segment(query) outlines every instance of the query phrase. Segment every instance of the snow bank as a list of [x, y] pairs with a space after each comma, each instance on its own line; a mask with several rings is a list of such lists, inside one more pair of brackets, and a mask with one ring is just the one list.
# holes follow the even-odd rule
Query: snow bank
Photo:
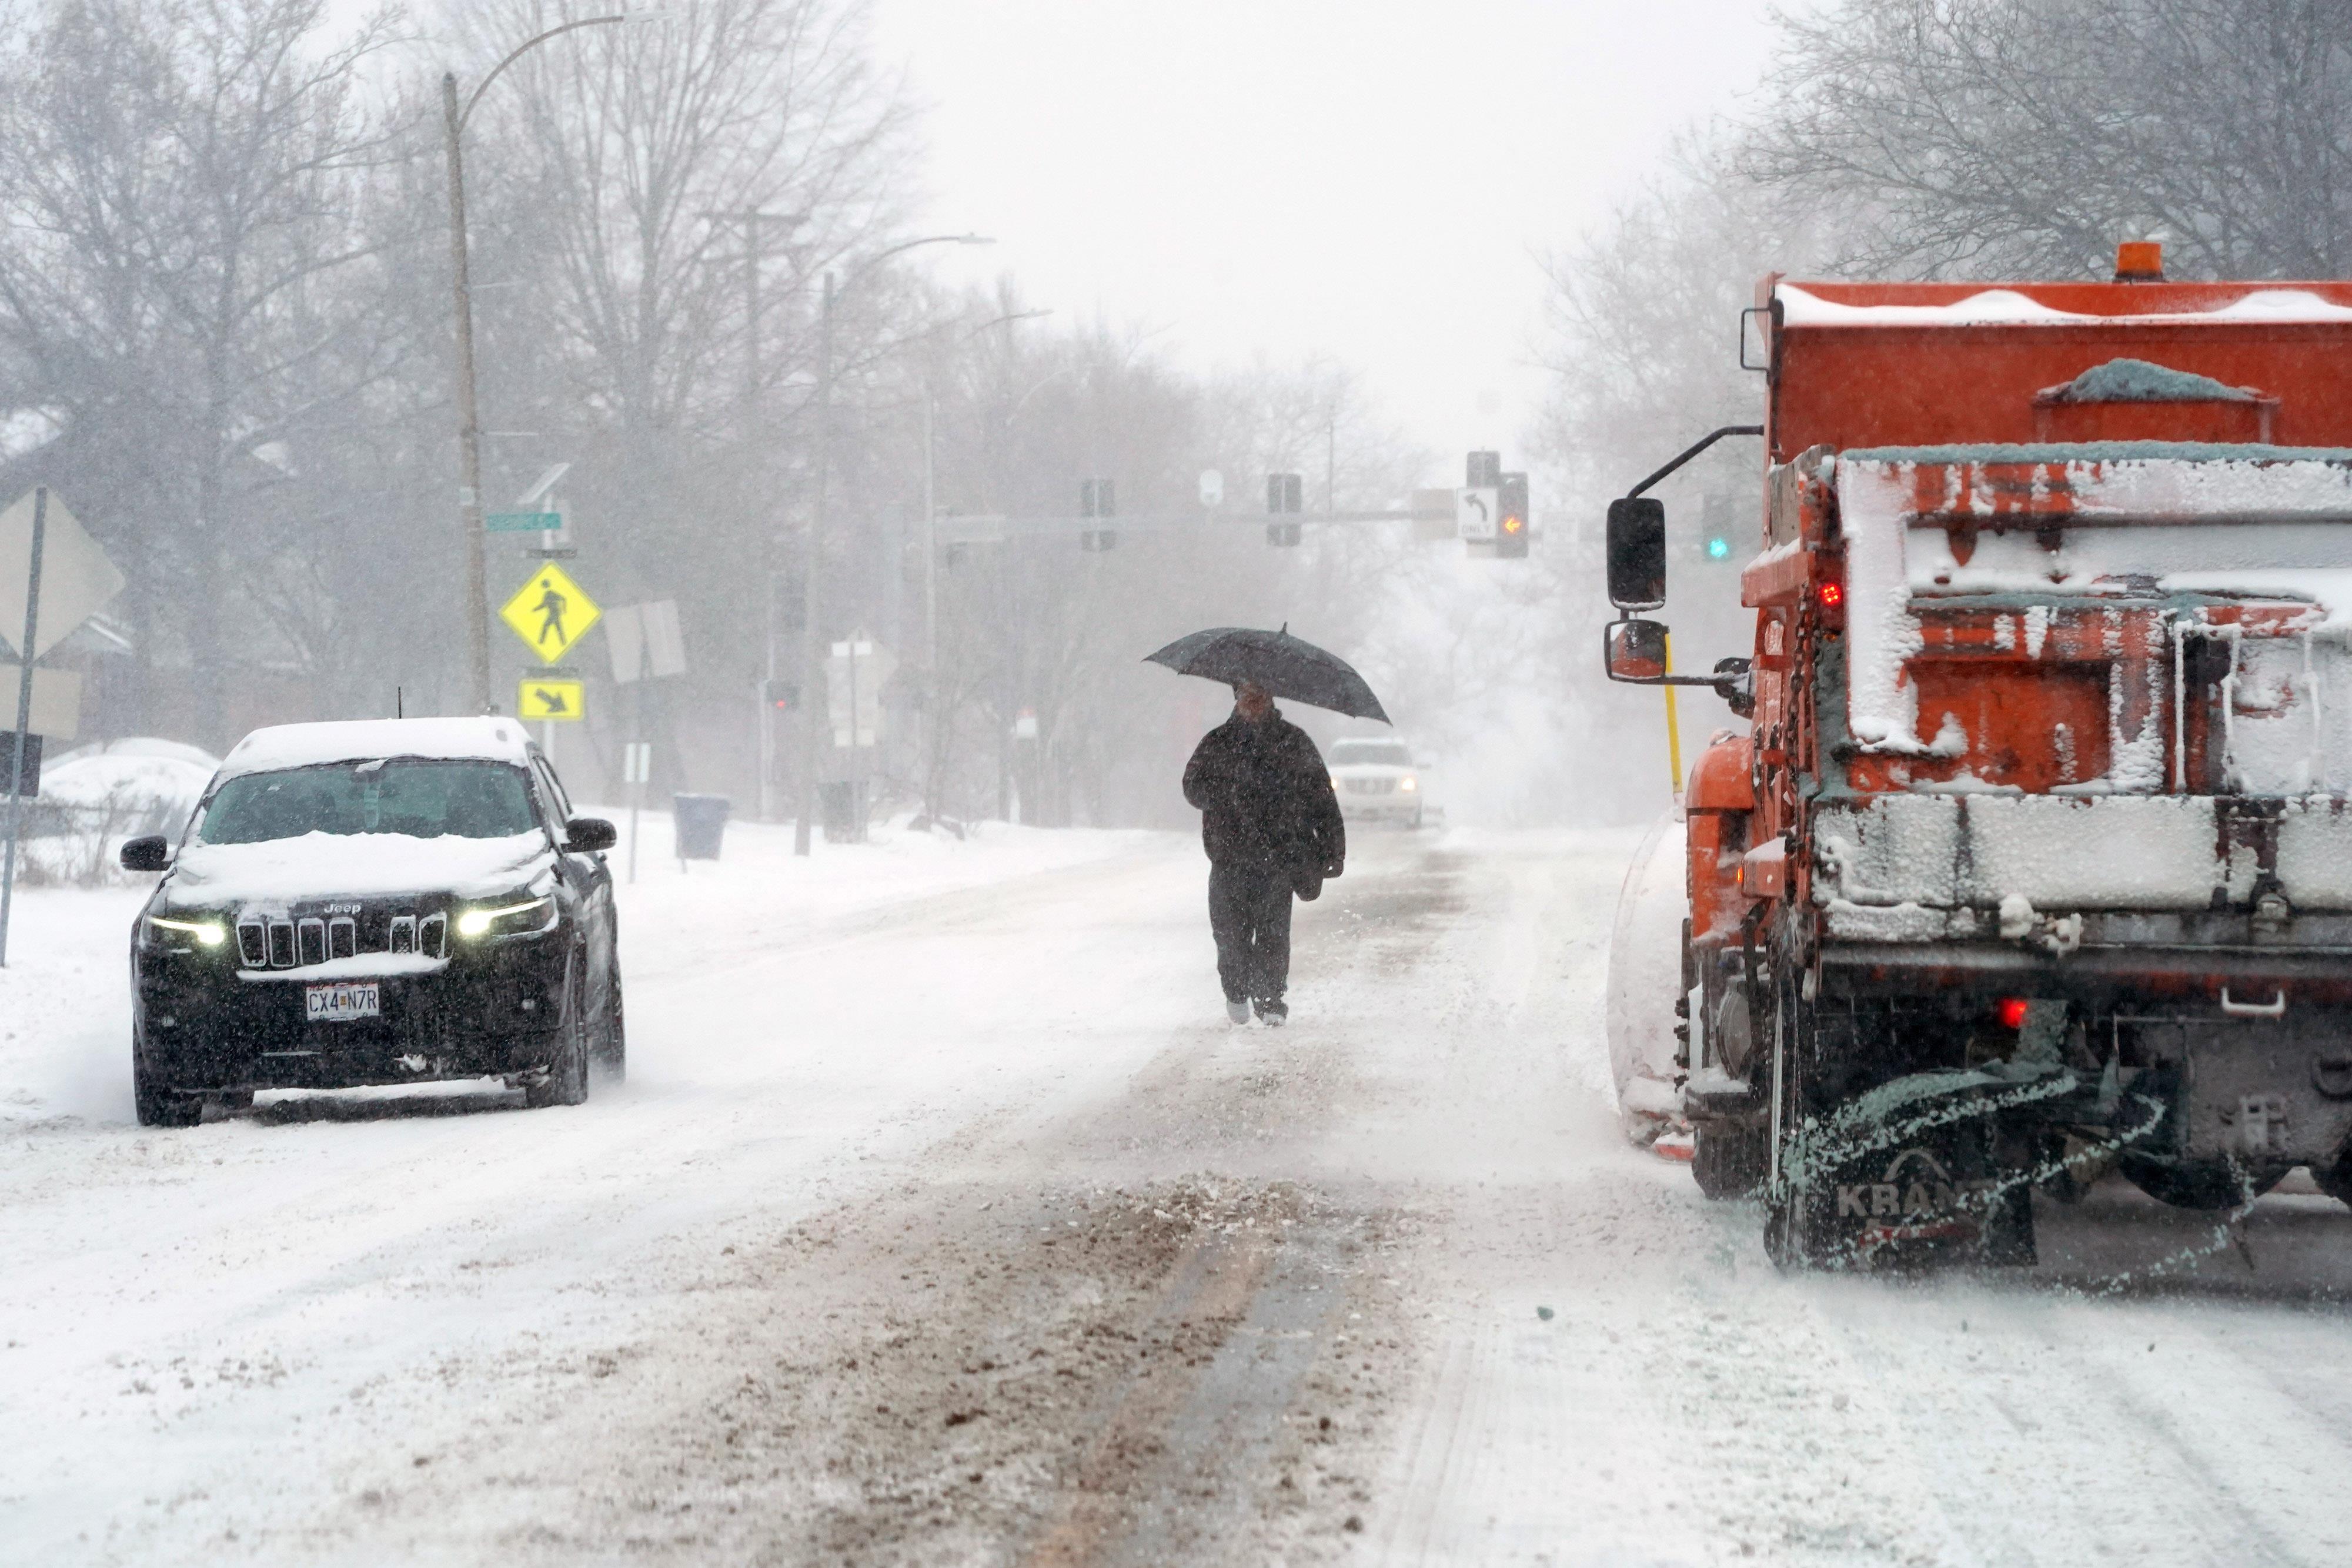
[[1679, 1113], [1675, 1005], [1681, 992], [1682, 925], [1687, 911], [1685, 828], [1675, 811], [1656, 820], [1629, 864], [1621, 889], [1611, 944], [1607, 985], [1606, 1020], [1610, 1057], [1622, 1124], [1629, 1137], [1646, 1144]]
[[157, 832], [175, 839], [184, 830], [217, 764], [214, 758], [196, 748], [162, 741], [136, 740], [79, 747], [43, 767], [39, 795], [28, 803], [22, 871], [28, 882], [98, 885], [121, 878], [115, 855], [127, 838]]

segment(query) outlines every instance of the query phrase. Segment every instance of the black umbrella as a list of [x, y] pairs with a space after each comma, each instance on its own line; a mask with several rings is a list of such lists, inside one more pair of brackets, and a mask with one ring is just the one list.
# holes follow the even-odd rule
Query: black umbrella
[[1146, 662], [1159, 663], [1180, 673], [1232, 685], [1248, 681], [1274, 695], [1355, 716], [1391, 723], [1365, 680], [1341, 658], [1288, 633], [1286, 624], [1278, 632], [1243, 628], [1216, 628], [1191, 633], [1148, 656]]

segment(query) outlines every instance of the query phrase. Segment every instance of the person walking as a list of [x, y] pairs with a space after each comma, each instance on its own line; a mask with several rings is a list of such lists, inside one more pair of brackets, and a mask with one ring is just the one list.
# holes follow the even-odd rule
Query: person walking
[[1346, 851], [1344, 824], [1327, 768], [1310, 737], [1282, 717], [1264, 687], [1241, 681], [1232, 717], [1204, 736], [1185, 768], [1182, 789], [1187, 802], [1202, 811], [1202, 841], [1211, 864], [1208, 907], [1228, 1017], [1236, 1025], [1247, 1022], [1252, 1011], [1269, 1027], [1286, 1023], [1292, 897], [1316, 899], [1325, 880], [1343, 874]]

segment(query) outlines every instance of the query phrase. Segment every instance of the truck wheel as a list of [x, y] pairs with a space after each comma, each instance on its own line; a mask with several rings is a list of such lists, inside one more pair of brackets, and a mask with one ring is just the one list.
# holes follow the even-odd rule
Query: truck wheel
[[1763, 1184], [1768, 1164], [1767, 1130], [1753, 1125], [1708, 1121], [1694, 1126], [1693, 1175], [1703, 1194], [1711, 1200], [1752, 1197]]
[[2128, 1180], [2147, 1195], [2170, 1206], [2193, 1210], [2218, 1210], [2238, 1207], [2252, 1196], [2258, 1197], [2280, 1184], [2291, 1167], [2278, 1167], [2247, 1171], [2224, 1162], [2178, 1164], [2160, 1161], [2129, 1149], [2118, 1152], [2116, 1165]]
[[567, 974], [562, 1025], [558, 1032], [555, 1052], [543, 1081], [525, 1086], [525, 1106], [535, 1109], [557, 1105], [577, 1105], [587, 1100], [589, 1046], [584, 989], [579, 971], [580, 962], [576, 956]]
[[138, 1124], [143, 1126], [186, 1127], [196, 1125], [201, 1120], [203, 1103], [200, 1097], [177, 1093], [167, 1085], [156, 1083], [146, 1071], [142, 1053], [134, 1041], [133, 1055], [133, 1079], [134, 1106]]

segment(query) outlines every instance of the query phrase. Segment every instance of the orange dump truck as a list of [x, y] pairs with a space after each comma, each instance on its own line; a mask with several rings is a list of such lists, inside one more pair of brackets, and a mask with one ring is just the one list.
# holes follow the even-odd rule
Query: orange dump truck
[[[1743, 720], [1699, 756], [1686, 783], [1688, 888], [1683, 1094], [1700, 1184], [1713, 1195], [1763, 1191], [1771, 1254], [1785, 1263], [2032, 1260], [2032, 1190], [2067, 1197], [2110, 1166], [2166, 1203], [2221, 1210], [2249, 1202], [2297, 1166], [2352, 1201], [2352, 284], [2163, 282], [2154, 246], [2125, 246], [2116, 282], [2000, 285], [1764, 282], [1744, 338], [1765, 390], [1762, 424], [1717, 432], [1610, 507], [1607, 665], [1614, 680], [1712, 685]], [[1752, 656], [1696, 677], [1667, 672], [1664, 510], [1644, 490], [1725, 434], [1762, 437], [1761, 528], [1740, 589], [1757, 616]]]

